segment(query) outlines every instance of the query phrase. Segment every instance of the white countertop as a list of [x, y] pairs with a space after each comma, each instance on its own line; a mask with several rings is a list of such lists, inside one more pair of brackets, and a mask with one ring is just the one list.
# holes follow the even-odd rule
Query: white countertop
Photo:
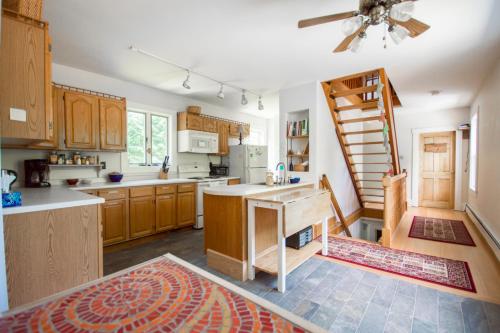
[[105, 199], [101, 198], [76, 191], [72, 191], [67, 188], [57, 187], [51, 187], [47, 188], [18, 188], [14, 190], [22, 192], [22, 206], [6, 208], [3, 208], [3, 216], [9, 215], [34, 212], [47, 210], [99, 204], [104, 203]]
[[314, 185], [313, 183], [307, 182], [302, 182], [297, 184], [276, 185], [270, 186], [265, 185], [249, 184], [241, 184], [229, 186], [222, 186], [210, 187], [204, 190], [205, 194], [213, 195], [226, 196], [246, 196], [281, 190], [293, 189], [298, 187], [310, 185]]

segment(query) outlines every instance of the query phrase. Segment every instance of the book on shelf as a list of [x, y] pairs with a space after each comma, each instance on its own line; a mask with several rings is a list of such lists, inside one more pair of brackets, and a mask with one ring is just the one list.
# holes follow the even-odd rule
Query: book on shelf
[[309, 135], [309, 123], [308, 119], [304, 119], [306, 120], [295, 121], [291, 121], [287, 122], [287, 136], [291, 137], [298, 136], [305, 136]]

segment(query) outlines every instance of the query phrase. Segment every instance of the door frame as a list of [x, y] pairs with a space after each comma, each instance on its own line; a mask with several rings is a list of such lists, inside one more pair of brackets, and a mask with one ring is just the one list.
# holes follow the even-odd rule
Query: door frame
[[458, 130], [456, 126], [444, 126], [446, 127], [426, 128], [412, 129], [412, 151], [411, 184], [411, 197], [410, 204], [414, 207], [418, 207], [419, 201], [420, 162], [420, 135], [425, 133], [446, 132], [455, 132], [455, 180], [454, 184], [455, 188], [454, 195], [454, 210], [464, 210], [465, 206], [462, 196], [462, 172], [463, 174], [462, 165], [462, 131]]

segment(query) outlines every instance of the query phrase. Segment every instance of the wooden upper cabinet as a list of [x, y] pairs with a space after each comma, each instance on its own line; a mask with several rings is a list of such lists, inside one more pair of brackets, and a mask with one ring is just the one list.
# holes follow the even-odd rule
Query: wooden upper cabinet
[[155, 229], [155, 197], [145, 196], [147, 197], [137, 197], [129, 199], [130, 225], [130, 237], [135, 238], [145, 236], [154, 233]]
[[19, 139], [32, 140], [46, 140], [46, 90], [45, 35], [47, 31], [47, 25], [42, 22], [23, 20], [4, 14], [2, 18], [0, 55], [0, 104], [1, 136], [5, 138], [18, 139], [17, 141], [9, 140], [2, 140], [6, 142], [19, 143]]
[[176, 220], [176, 195], [174, 194], [156, 195], [156, 232], [166, 231], [175, 228], [177, 223]]
[[203, 123], [203, 117], [200, 116], [196, 114], [192, 114], [187, 112], [179, 112], [177, 118], [177, 130], [192, 130], [203, 131], [204, 126]]
[[101, 205], [102, 213], [103, 235], [103, 244], [108, 245], [120, 242], [127, 240], [127, 219], [128, 215], [127, 208], [128, 201], [125, 199], [121, 199], [119, 200], [113, 200], [107, 201]]
[[99, 98], [96, 96], [73, 92], [66, 91], [64, 97], [65, 133], [65, 143], [67, 148], [97, 149], [98, 145], [98, 133], [99, 121], [98, 117], [99, 113]]
[[126, 104], [124, 100], [99, 99], [99, 106], [100, 146], [101, 150], [107, 150], [122, 151], [126, 150], [127, 130], [127, 119]]
[[195, 192], [184, 192], [177, 194], [177, 226], [185, 226], [194, 225], [196, 221], [196, 196]]
[[224, 156], [228, 154], [229, 154], [229, 123], [221, 121], [219, 121], [218, 124], [218, 134], [219, 150], [218, 155]]
[[205, 118], [204, 116], [203, 121], [203, 131], [208, 132], [217, 133], [218, 131], [217, 125], [218, 121], [215, 119], [209, 118]]

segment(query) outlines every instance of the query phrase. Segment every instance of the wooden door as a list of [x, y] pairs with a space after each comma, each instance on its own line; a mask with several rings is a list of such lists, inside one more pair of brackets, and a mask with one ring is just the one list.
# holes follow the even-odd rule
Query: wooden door
[[218, 130], [219, 138], [218, 136], [219, 148], [219, 155], [224, 156], [228, 154], [229, 152], [229, 141], [228, 143], [229, 135], [229, 125], [227, 122], [219, 121], [218, 124]]
[[444, 208], [452, 209], [454, 207], [455, 177], [455, 132], [440, 132], [438, 133], [431, 133], [421, 134], [420, 139], [420, 170], [419, 193], [419, 206], [425, 207]]
[[65, 143], [67, 148], [97, 149], [98, 122], [99, 124], [98, 114], [99, 100], [96, 96], [67, 91], [64, 96], [65, 108]]
[[[2, 137], [6, 138], [36, 140], [46, 140], [46, 116], [45, 111], [46, 107], [45, 78], [45, 30], [40, 24], [4, 15], [2, 16], [0, 58], [0, 122]], [[13, 141], [15, 145], [21, 141]]]
[[160, 195], [156, 197], [156, 232], [166, 231], [172, 229], [176, 227], [176, 194], [167, 194], [165, 195]]
[[122, 199], [120, 200], [114, 200], [106, 201], [102, 206], [102, 214], [103, 236], [103, 245], [108, 245], [116, 243], [127, 240], [127, 200]]
[[146, 197], [129, 198], [130, 208], [130, 238], [135, 238], [145, 236], [154, 233], [155, 221], [155, 201], [154, 197]]
[[101, 150], [107, 150], [122, 151], [126, 150], [127, 128], [127, 120], [126, 103], [122, 100], [99, 99], [100, 139], [100, 144]]
[[177, 198], [177, 225], [180, 227], [187, 226], [195, 224], [196, 216], [196, 199], [195, 192], [185, 192], [181, 193], [178, 193]]

